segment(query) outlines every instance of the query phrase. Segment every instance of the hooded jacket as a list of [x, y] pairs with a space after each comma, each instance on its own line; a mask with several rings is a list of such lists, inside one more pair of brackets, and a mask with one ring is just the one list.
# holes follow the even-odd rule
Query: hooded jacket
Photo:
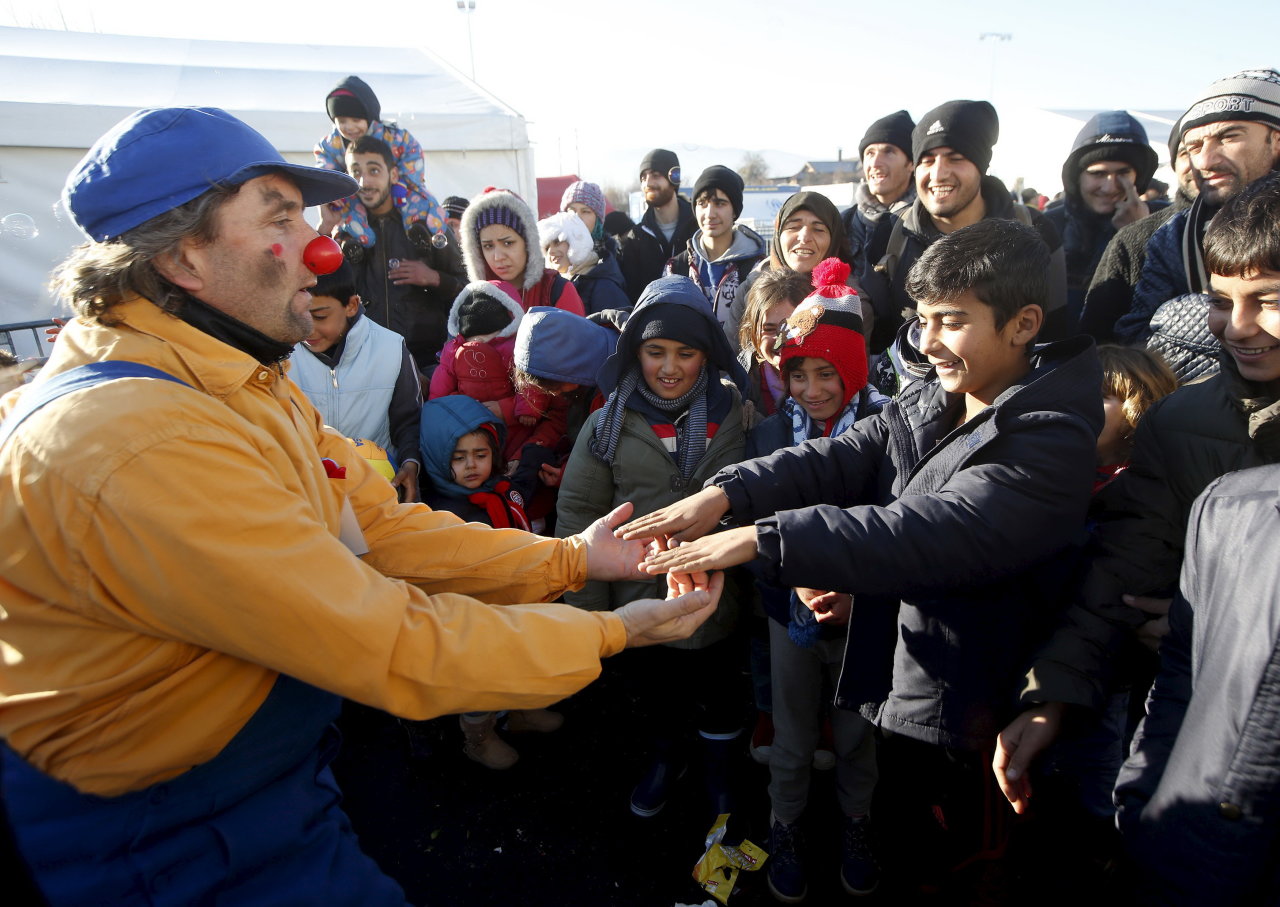
[[1090, 499], [1096, 438], [1102, 426], [1101, 371], [1091, 340], [1078, 338], [1037, 348], [1030, 372], [974, 417], [956, 426], [965, 404], [962, 395], [949, 395], [933, 377], [909, 385], [877, 415], [863, 420], [837, 438], [816, 439], [722, 471], [712, 481], [728, 495], [734, 521], [755, 524], [765, 579], [773, 584], [848, 592], [857, 596], [836, 702], [843, 708], [857, 708], [882, 727], [931, 744], [974, 750], [988, 748], [1013, 714], [1025, 666], [1057, 616], [1038, 587], [1042, 566], [1065, 551], [1083, 525]]
[[[740, 399], [746, 379], [700, 291], [688, 279], [667, 277], [650, 285], [618, 340], [617, 349], [598, 373], [600, 391], [610, 394], [636, 359], [640, 330], [644, 309], [656, 305], [679, 305], [697, 312], [709, 325], [712, 344], [706, 359], [735, 396], [727, 415], [708, 441], [705, 453], [687, 483], [682, 477], [676, 462], [644, 416], [630, 408], [626, 410], [616, 456], [611, 466], [601, 461], [591, 450], [600, 419], [589, 419], [580, 432], [565, 470], [559, 494], [557, 534], [572, 535], [625, 501], [633, 501], [636, 513], [647, 513], [684, 498], [722, 468], [741, 459], [745, 440]], [[665, 597], [665, 578], [657, 577], [651, 582], [590, 583], [566, 598], [569, 603], [590, 610], [612, 610], [636, 598]], [[740, 593], [730, 583], [715, 614], [687, 641], [671, 644], [678, 648], [700, 649], [728, 637], [736, 623]]]
[[714, 261], [708, 260], [701, 244], [702, 231], [700, 227], [689, 240], [684, 251], [668, 262], [665, 273], [688, 277], [696, 283], [706, 296], [718, 321], [723, 325], [729, 320], [731, 309], [747, 276], [767, 254], [764, 240], [754, 231], [743, 225], [734, 225], [733, 240], [729, 249]]
[[586, 314], [581, 298], [571, 283], [554, 270], [544, 266], [536, 218], [527, 204], [516, 194], [504, 189], [489, 189], [474, 198], [462, 216], [460, 226], [462, 253], [469, 280], [473, 282], [498, 279], [485, 262], [481, 246], [479, 221], [482, 213], [498, 208], [508, 208], [518, 217], [522, 228], [520, 234], [525, 243], [526, 264], [523, 273], [511, 281], [522, 294], [521, 305], [526, 310], [536, 305], [552, 305], [580, 315]]
[[[891, 343], [903, 318], [904, 310], [915, 310], [915, 302], [906, 292], [906, 280], [911, 267], [929, 245], [942, 236], [922, 201], [918, 198], [899, 218], [884, 218], [879, 222], [869, 247], [861, 284], [876, 310], [870, 346], [872, 354], [881, 352]], [[985, 218], [1017, 219], [1035, 228], [1050, 251], [1049, 298], [1045, 301], [1043, 326], [1038, 339], [1045, 341], [1056, 340], [1069, 333], [1066, 317], [1067, 290], [1064, 252], [1059, 234], [1041, 213], [1020, 205], [1018, 211], [1005, 185], [996, 176], [982, 176], [980, 192], [985, 205]], [[886, 254], [891, 252], [893, 232], [900, 220], [905, 243], [894, 261], [885, 262]]]
[[597, 264], [574, 275], [573, 283], [581, 298], [587, 315], [595, 314], [608, 310], [630, 310], [632, 303], [626, 291], [626, 283], [618, 260], [616, 243], [608, 237], [605, 242], [597, 245], [600, 257]]
[[[477, 400], [466, 396], [454, 395], [434, 399], [424, 411], [420, 439], [423, 457], [423, 469], [429, 481], [423, 491], [423, 502], [438, 510], [446, 510], [469, 522], [479, 522], [500, 528], [522, 528], [520, 521], [528, 521], [522, 509], [534, 490], [526, 475], [509, 481], [503, 474], [503, 462], [500, 453], [505, 442], [506, 426]], [[488, 424], [496, 434], [499, 454], [493, 458], [491, 476], [476, 489], [466, 489], [454, 480], [451, 461], [460, 437], [483, 429]]]
[[1043, 213], [1062, 236], [1067, 278], [1068, 306], [1067, 319], [1072, 326], [1078, 324], [1086, 292], [1107, 245], [1117, 231], [1112, 222], [1112, 214], [1097, 214], [1088, 207], [1080, 192], [1080, 177], [1084, 168], [1100, 161], [1123, 161], [1134, 167], [1136, 175], [1134, 188], [1139, 195], [1147, 189], [1158, 163], [1156, 154], [1148, 142], [1145, 130], [1137, 120], [1123, 111], [1106, 111], [1093, 116], [1080, 131], [1062, 168], [1064, 199], [1062, 204], [1049, 206]]
[[684, 248], [698, 226], [690, 202], [677, 192], [678, 215], [672, 239], [668, 241], [658, 224], [656, 213], [652, 207], [647, 208], [640, 222], [627, 232], [618, 237], [619, 264], [625, 279], [627, 294], [631, 300], [638, 301], [649, 283], [662, 276], [665, 265], [676, 252]]
[[[463, 394], [481, 402], [504, 401], [504, 417], [516, 414], [506, 411], [515, 405], [515, 392], [511, 376], [516, 333], [523, 314], [522, 306], [500, 287], [488, 281], [478, 281], [465, 287], [455, 300], [449, 314], [447, 325], [450, 337], [441, 351], [440, 364], [432, 375], [429, 395], [431, 399], [454, 394]], [[511, 318], [497, 333], [468, 338], [461, 334], [459, 319], [460, 307], [474, 295], [478, 294], [500, 304]]]
[[[426, 187], [424, 154], [418, 141], [408, 130], [394, 124], [382, 122], [380, 102], [370, 86], [357, 76], [352, 75], [344, 79], [330, 92], [347, 91], [355, 97], [369, 115], [367, 134], [383, 141], [389, 146], [395, 158], [398, 175], [397, 183], [405, 192], [396, 195], [396, 207], [402, 210], [407, 226], [423, 222], [430, 233], [435, 234], [445, 229], [444, 211]], [[333, 203], [338, 207], [344, 230], [367, 249], [376, 245], [376, 236], [371, 229], [366, 212], [356, 196]], [[346, 173], [346, 150], [350, 143], [335, 127], [313, 148], [317, 166]]]
[[545, 380], [576, 385], [578, 389], [567, 395], [557, 395], [552, 404], [565, 410], [566, 430], [569, 440], [576, 438], [596, 397], [597, 373], [616, 347], [618, 332], [587, 319], [579, 319], [562, 310], [537, 306], [527, 312], [517, 333], [515, 352], [515, 369]]

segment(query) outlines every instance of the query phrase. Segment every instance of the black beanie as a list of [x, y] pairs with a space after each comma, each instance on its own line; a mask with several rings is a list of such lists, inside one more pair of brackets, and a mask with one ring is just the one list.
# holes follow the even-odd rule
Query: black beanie
[[940, 105], [923, 116], [912, 132], [912, 160], [918, 163], [925, 152], [937, 147], [948, 147], [958, 152], [975, 165], [983, 175], [988, 171], [992, 155], [992, 149], [1000, 137], [998, 116], [993, 106], [987, 101], [955, 100]]
[[671, 171], [680, 169], [679, 157], [673, 152], [665, 149], [657, 148], [651, 151], [642, 159], [639, 170], [641, 175], [648, 170], [653, 170], [668, 178], [671, 183], [679, 185], [680, 180], [671, 178]]
[[511, 311], [498, 300], [478, 293], [472, 293], [469, 299], [462, 302], [458, 308], [458, 328], [461, 335], [466, 338], [497, 333], [509, 324], [512, 319]]
[[732, 204], [735, 221], [742, 213], [744, 184], [740, 175], [724, 165], [713, 165], [702, 172], [695, 184], [693, 195], [694, 203], [705, 191], [720, 189]]
[[634, 314], [633, 318], [637, 323], [635, 327], [628, 324], [628, 334], [633, 341], [632, 355], [644, 341], [654, 339], [668, 339], [709, 353], [715, 349], [714, 340], [711, 332], [713, 323], [690, 306], [673, 303], [658, 302], [644, 307]]
[[880, 143], [891, 144], [902, 150], [905, 155], [912, 156], [912, 133], [916, 125], [906, 110], [900, 110], [874, 122], [867, 130], [859, 145], [859, 158], [863, 156], [868, 146]]

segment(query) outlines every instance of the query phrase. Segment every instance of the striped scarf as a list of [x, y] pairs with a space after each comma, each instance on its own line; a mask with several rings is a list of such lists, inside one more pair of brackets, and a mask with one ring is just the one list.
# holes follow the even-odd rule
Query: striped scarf
[[672, 400], [664, 399], [655, 394], [643, 383], [639, 366], [634, 364], [623, 377], [597, 416], [595, 435], [591, 448], [593, 454], [607, 465], [612, 465], [615, 458], [627, 407], [634, 391], [641, 397], [642, 405], [630, 404], [631, 408], [649, 417], [650, 424], [676, 462], [682, 479], [689, 480], [706, 451], [708, 436], [707, 404], [708, 368], [704, 365], [695, 384], [688, 392]]

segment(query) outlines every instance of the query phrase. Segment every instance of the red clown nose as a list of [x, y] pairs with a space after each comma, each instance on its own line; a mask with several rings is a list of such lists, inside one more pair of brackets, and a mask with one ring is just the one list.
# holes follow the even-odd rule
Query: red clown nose
[[337, 270], [343, 262], [343, 255], [340, 245], [328, 236], [318, 236], [307, 244], [303, 253], [303, 262], [308, 269], [318, 276], [330, 274]]

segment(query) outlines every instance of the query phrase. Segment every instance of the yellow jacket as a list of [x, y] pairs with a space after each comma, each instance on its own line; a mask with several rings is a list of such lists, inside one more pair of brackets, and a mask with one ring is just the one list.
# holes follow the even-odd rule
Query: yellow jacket
[[[599, 674], [601, 658], [624, 647], [625, 631], [616, 615], [520, 601], [544, 601], [586, 581], [586, 554], [580, 539], [554, 540], [462, 522], [450, 514], [396, 502], [392, 489], [342, 438], [323, 428], [318, 413], [280, 367], [267, 367], [140, 298], [115, 307], [123, 322], [111, 327], [75, 321], [60, 335], [45, 375], [103, 359], [131, 360], [166, 370], [197, 390], [159, 380], [119, 379], [57, 399], [29, 418], [0, 453], [0, 735], [33, 766], [86, 792], [110, 796], [164, 781], [214, 757], [258, 708], [280, 673], [413, 719], [460, 711], [547, 705], [585, 686]], [[345, 498], [370, 550], [358, 558], [339, 538]], [[328, 478], [322, 456], [346, 467], [346, 478]], [[12, 410], [21, 388], [0, 400], [0, 418]]]

